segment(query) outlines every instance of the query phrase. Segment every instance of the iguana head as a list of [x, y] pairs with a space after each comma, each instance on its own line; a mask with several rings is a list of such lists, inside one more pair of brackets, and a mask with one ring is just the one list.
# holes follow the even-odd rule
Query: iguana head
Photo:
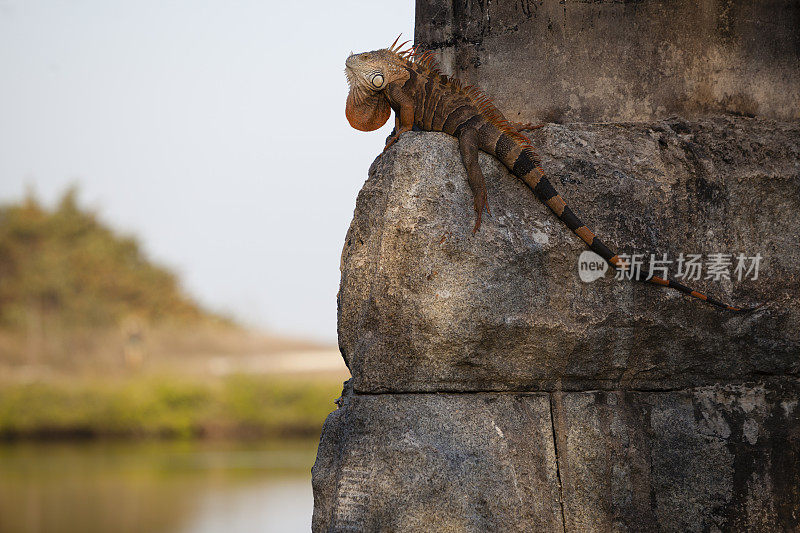
[[392, 82], [405, 79], [408, 75], [405, 65], [407, 61], [398, 53], [399, 47], [395, 47], [396, 42], [387, 49], [383, 49], [357, 54], [352, 54], [347, 58], [345, 72], [350, 89], [346, 105], [346, 116], [351, 126], [362, 131], [372, 131], [379, 128], [388, 120], [391, 110], [389, 102], [384, 92], [385, 88]]

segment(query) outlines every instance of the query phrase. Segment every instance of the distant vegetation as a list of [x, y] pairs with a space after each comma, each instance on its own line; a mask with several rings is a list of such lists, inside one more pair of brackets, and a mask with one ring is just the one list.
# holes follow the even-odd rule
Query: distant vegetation
[[76, 188], [68, 189], [53, 208], [45, 207], [31, 194], [19, 204], [0, 205], [0, 365], [13, 365], [74, 371], [92, 369], [107, 371], [117, 363], [140, 364], [145, 348], [152, 350], [153, 328], [175, 332], [179, 329], [195, 329], [201, 326], [234, 326], [230, 322], [204, 310], [183, 292], [175, 275], [150, 261], [134, 238], [118, 234], [100, 221], [96, 214], [78, 206]]
[[85, 380], [8, 384], [0, 388], [0, 440], [11, 438], [110, 437], [130, 436], [135, 437], [183, 438], [208, 437], [240, 438], [293, 437], [318, 436], [325, 417], [335, 408], [334, 401], [341, 391], [341, 379], [299, 378], [284, 378], [244, 375], [234, 375], [218, 380], [187, 379], [175, 376], [151, 376], [109, 381]]
[[118, 235], [99, 222], [95, 214], [79, 208], [76, 201], [76, 189], [69, 189], [54, 209], [46, 209], [31, 195], [20, 204], [0, 206], [0, 327], [10, 331], [34, 328], [43, 320], [56, 322], [63, 327], [99, 327], [116, 325], [131, 316], [150, 321], [195, 321], [210, 317], [182, 292], [174, 275], [148, 261], [135, 239]]
[[119, 235], [78, 204], [75, 189], [70, 189], [53, 208], [46, 208], [31, 195], [19, 204], [0, 205], [0, 438], [141, 436], [146, 437], [258, 437], [318, 435], [325, 416], [332, 410], [347, 371], [284, 371], [280, 363], [293, 362], [299, 353], [312, 354], [331, 348], [310, 342], [250, 331], [203, 309], [181, 290], [178, 279], [166, 269], [150, 262], [135, 239]]

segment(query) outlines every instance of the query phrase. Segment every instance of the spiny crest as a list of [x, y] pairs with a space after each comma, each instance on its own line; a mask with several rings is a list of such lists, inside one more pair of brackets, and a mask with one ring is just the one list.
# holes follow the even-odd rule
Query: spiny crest
[[408, 40], [398, 45], [397, 45], [400, 35], [388, 48], [389, 51], [393, 52], [410, 63], [424, 68], [428, 72], [438, 75], [442, 75], [439, 66], [434, 57], [433, 52], [429, 51], [422, 51], [420, 45], [412, 46], [406, 49], [402, 48], [411, 41]]
[[400, 34], [395, 40], [387, 49], [391, 52], [395, 53], [399, 55], [402, 55], [408, 52], [408, 50], [402, 50], [403, 47], [411, 41], [409, 40], [405, 41], [398, 46], [397, 43], [402, 34]]
[[441, 71], [432, 51], [420, 51], [420, 45], [418, 45], [405, 52], [405, 58], [433, 74], [441, 75]]
[[[447, 80], [470, 99], [472, 103], [486, 119], [501, 131], [512, 138], [530, 155], [535, 156], [535, 151], [528, 138], [517, 131], [494, 105], [492, 99], [475, 86], [471, 85], [465, 85], [457, 78], [449, 76]], [[432, 51], [422, 51], [420, 45], [413, 46], [405, 50], [401, 50], [409, 41], [396, 46], [399, 36], [389, 48], [390, 51], [394, 52], [411, 63], [421, 67], [429, 73], [441, 76], [441, 71]]]
[[533, 147], [528, 138], [517, 131], [494, 105], [492, 99], [475, 86], [471, 85], [463, 86], [459, 79], [450, 77], [450, 82], [455, 84], [471, 101], [479, 111], [487, 120], [501, 131], [516, 141], [521, 147], [523, 151], [527, 152], [532, 156], [536, 155]]

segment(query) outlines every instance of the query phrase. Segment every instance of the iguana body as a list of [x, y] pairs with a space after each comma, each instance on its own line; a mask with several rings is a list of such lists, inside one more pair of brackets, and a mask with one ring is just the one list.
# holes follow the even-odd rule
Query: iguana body
[[[459, 80], [442, 75], [429, 53], [420, 54], [416, 49], [402, 51], [396, 40], [389, 48], [350, 56], [346, 62], [346, 73], [350, 87], [346, 108], [346, 118], [355, 129], [371, 131], [383, 126], [393, 109], [397, 118], [395, 132], [387, 141], [386, 147], [391, 146], [401, 134], [415, 127], [427, 131], [440, 131], [456, 137], [474, 199], [474, 206], [477, 216], [473, 233], [479, 229], [483, 211], [489, 212], [485, 182], [478, 163], [479, 150], [493, 155], [533, 190], [534, 194], [595, 252], [616, 269], [628, 269], [629, 265], [608, 248], [572, 211], [544, 175], [539, 159], [529, 140], [518, 131], [526, 126], [509, 122], [482, 92], [471, 86], [463, 86]], [[646, 279], [640, 274], [637, 279], [673, 288], [714, 305], [735, 311], [743, 310], [725, 304], [670, 279], [654, 276]]]

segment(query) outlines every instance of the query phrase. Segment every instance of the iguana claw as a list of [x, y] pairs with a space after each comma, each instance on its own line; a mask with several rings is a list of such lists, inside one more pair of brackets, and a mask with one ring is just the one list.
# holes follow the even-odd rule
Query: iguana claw
[[399, 135], [395, 134], [388, 138], [385, 146], [383, 151], [385, 152], [389, 147], [396, 143], [399, 137]]
[[487, 214], [491, 214], [490, 209], [488, 203], [487, 195], [485, 191], [483, 191], [475, 196], [474, 201], [474, 206], [477, 216], [475, 224], [472, 231], [473, 235], [477, 232], [481, 225], [482, 219], [482, 214], [485, 209]]

